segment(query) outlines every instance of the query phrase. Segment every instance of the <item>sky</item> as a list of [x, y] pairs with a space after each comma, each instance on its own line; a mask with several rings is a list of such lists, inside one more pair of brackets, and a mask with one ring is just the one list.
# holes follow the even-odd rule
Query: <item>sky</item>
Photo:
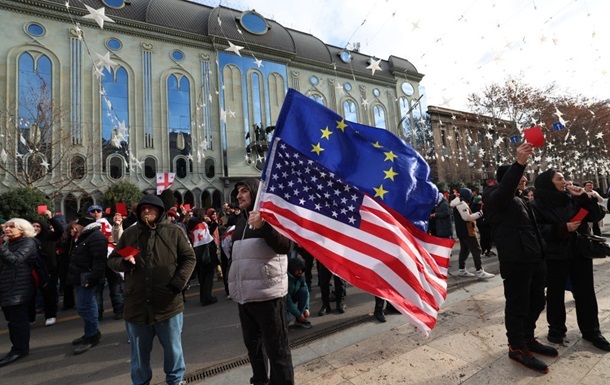
[[522, 77], [525, 84], [544, 89], [554, 81], [560, 94], [579, 95], [589, 98], [610, 99], [610, 23], [607, 19], [610, 12], [610, 2], [603, 0], [425, 0], [418, 1], [398, 0], [225, 0], [219, 1], [197, 0], [211, 7], [221, 5], [243, 11], [252, 9], [286, 27], [310, 33], [328, 44], [349, 48], [355, 43], [360, 43], [360, 53], [386, 60], [392, 55], [409, 60], [424, 77], [421, 83], [426, 89], [428, 104], [460, 110], [467, 110], [467, 96], [473, 93], [482, 93], [485, 87], [493, 83], [503, 84], [508, 77]]

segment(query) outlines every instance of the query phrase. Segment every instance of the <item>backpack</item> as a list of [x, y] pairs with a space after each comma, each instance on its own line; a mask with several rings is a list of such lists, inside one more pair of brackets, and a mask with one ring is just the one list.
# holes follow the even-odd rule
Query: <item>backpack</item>
[[31, 269], [31, 273], [33, 278], [36, 289], [46, 287], [50, 279], [50, 273], [46, 261], [47, 257], [43, 250], [38, 246], [36, 256], [28, 259], [27, 263]]

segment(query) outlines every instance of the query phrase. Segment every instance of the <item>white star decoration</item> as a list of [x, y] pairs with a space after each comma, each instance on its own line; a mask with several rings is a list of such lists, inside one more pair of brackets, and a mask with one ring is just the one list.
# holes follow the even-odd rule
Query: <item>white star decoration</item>
[[111, 60], [110, 57], [110, 52], [107, 51], [105, 55], [103, 55], [103, 56], [98, 53], [96, 53], [97, 56], [99, 60], [96, 64], [96, 67], [100, 68], [103, 67], [109, 72], [111, 71], [112, 67], [117, 65], [117, 63]]
[[40, 165], [46, 169], [47, 171], [50, 165], [45, 158], [44, 160], [42, 160]]
[[263, 66], [262, 62], [263, 61], [259, 59], [255, 59], [254, 63], [256, 64], [258, 68], [262, 67]]
[[228, 41], [229, 47], [225, 49], [225, 51], [232, 52], [241, 57], [240, 50], [244, 48], [243, 46], [234, 45], [232, 42]]
[[375, 59], [371, 57], [369, 66], [366, 67], [366, 69], [371, 69], [372, 71], [372, 75], [374, 75], [376, 70], [382, 71], [381, 67], [380, 66], [381, 59], [377, 60], [373, 60]]
[[105, 16], [105, 8], [103, 7], [96, 10], [96, 9], [92, 8], [87, 5], [85, 5], [86, 9], [90, 12], [89, 13], [88, 15], [83, 16], [83, 18], [87, 19], [91, 19], [95, 21], [99, 25], [101, 29], [103, 29], [104, 21], [110, 22], [114, 22], [115, 21], [109, 18], [110, 17]]

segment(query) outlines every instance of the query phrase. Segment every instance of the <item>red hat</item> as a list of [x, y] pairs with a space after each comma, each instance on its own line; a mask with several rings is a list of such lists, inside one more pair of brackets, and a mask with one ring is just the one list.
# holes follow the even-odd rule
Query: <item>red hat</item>
[[173, 209], [169, 209], [171, 210], [168, 210], [167, 214], [168, 216], [172, 216], [178, 218], [181, 216]]

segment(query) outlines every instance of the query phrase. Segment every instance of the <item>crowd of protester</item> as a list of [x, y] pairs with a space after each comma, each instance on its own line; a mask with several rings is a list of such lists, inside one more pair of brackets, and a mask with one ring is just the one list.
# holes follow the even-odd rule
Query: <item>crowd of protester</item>
[[[237, 202], [224, 204], [221, 208], [195, 208], [187, 210], [182, 205], [166, 210], [157, 196], [147, 196], [131, 207], [129, 214], [110, 213], [97, 203], [88, 207], [86, 215], [69, 222], [60, 214], [54, 215], [48, 210], [30, 221], [19, 218], [0, 220], [3, 236], [0, 247], [0, 305], [7, 321], [12, 348], [0, 361], [0, 367], [9, 364], [29, 354], [29, 329], [38, 312], [44, 314], [44, 326], [51, 327], [57, 322], [58, 305], [63, 311], [75, 307], [83, 322], [84, 334], [72, 342], [75, 354], [85, 353], [101, 341], [100, 323], [104, 318], [104, 291], [107, 286], [114, 320], [125, 320], [132, 350], [132, 378], [135, 383], [145, 383], [151, 377], [150, 352], [153, 336], [158, 336], [165, 350], [167, 383], [180, 384], [185, 370], [180, 341], [183, 305], [192, 280], [198, 281], [200, 305], [208, 306], [219, 302], [212, 292], [214, 278], [222, 280], [226, 298], [237, 302], [244, 340], [253, 370], [252, 383], [264, 383], [281, 378], [282, 383], [293, 383], [293, 370], [287, 336], [288, 326], [312, 328], [309, 309], [314, 257], [273, 230], [252, 207], [257, 188], [254, 179], [237, 184]], [[554, 343], [562, 343], [567, 331], [565, 317], [564, 292], [570, 285], [576, 299], [578, 326], [584, 338], [600, 349], [610, 352], [610, 345], [600, 331], [591, 260], [578, 254], [576, 246], [580, 234], [599, 233], [601, 222], [607, 210], [599, 204], [604, 201], [587, 180], [583, 189], [566, 181], [561, 172], [551, 169], [538, 176], [533, 186], [526, 188], [527, 179], [522, 176], [526, 151], [522, 149], [516, 166], [500, 168], [496, 180], [484, 189], [483, 194], [467, 188], [439, 194], [439, 203], [430, 215], [429, 232], [440, 237], [460, 239], [459, 276], [487, 279], [495, 275], [484, 271], [481, 256], [498, 257], [506, 294], [506, 324], [509, 343], [509, 357], [534, 370], [546, 372], [549, 368], [530, 353], [555, 356], [558, 351], [533, 339], [533, 327], [546, 303], [549, 328], [547, 339]], [[162, 256], [174, 255], [176, 260], [163, 261], [163, 267], [178, 266], [175, 272], [160, 280], [165, 282], [147, 302], [158, 302], [165, 290], [172, 294], [170, 301], [150, 312], [142, 302], [150, 293], [125, 299], [125, 292], [145, 288], [146, 279], [138, 281], [138, 271], [159, 279], [157, 270], [139, 253]], [[346, 282], [317, 261], [317, 269], [322, 305], [317, 315], [321, 317], [332, 312], [345, 313]], [[528, 247], [535, 246], [528, 261], [512, 260], [514, 240], [502, 245], [503, 239], [514, 227], [521, 234], [531, 229]], [[44, 286], [36, 287], [29, 261], [40, 255], [44, 256], [48, 271]], [[380, 322], [386, 322], [385, 313], [394, 308], [382, 298], [375, 298], [374, 316]], [[570, 219], [581, 207], [590, 214], [578, 222]], [[522, 303], [529, 303], [531, 313], [524, 326]], [[476, 269], [474, 273], [467, 270], [465, 264], [471, 252]], [[260, 272], [271, 272], [280, 274], [272, 279]], [[127, 252], [134, 244], [138, 252], [132, 255]], [[508, 171], [510, 183], [501, 179]], [[271, 379], [267, 371], [267, 361], [271, 367]], [[506, 207], [515, 208], [508, 216]], [[181, 296], [178, 303], [173, 295]]]

